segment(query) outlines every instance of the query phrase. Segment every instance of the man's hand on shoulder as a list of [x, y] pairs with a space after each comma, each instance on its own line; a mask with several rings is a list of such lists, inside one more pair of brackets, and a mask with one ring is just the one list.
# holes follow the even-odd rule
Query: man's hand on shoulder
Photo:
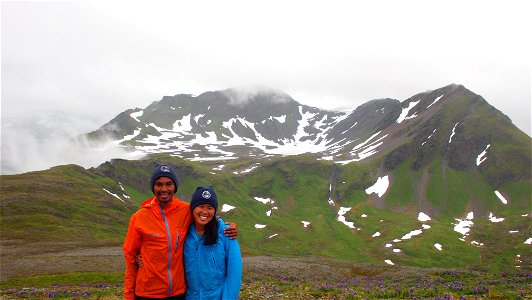
[[236, 239], [238, 236], [238, 227], [236, 223], [230, 222], [224, 222], [231, 227], [224, 229], [224, 234], [230, 238], [231, 239]]

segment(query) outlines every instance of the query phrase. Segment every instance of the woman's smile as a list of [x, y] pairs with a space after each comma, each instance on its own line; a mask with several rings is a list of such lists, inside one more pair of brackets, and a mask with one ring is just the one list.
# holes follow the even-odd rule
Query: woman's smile
[[213, 205], [209, 204], [202, 204], [195, 207], [192, 212], [194, 220], [196, 227], [202, 227], [212, 220], [215, 214], [215, 209]]

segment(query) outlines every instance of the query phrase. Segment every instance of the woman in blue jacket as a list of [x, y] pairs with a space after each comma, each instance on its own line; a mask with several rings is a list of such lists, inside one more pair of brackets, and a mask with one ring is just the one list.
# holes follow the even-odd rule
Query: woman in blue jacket
[[241, 288], [242, 272], [242, 262], [239, 245], [237, 239], [231, 239], [223, 234], [223, 230], [226, 226], [222, 221], [217, 219], [216, 214], [218, 207], [217, 197], [213, 187], [198, 187], [192, 197], [190, 208], [192, 212], [193, 223], [189, 227], [185, 242], [184, 255], [185, 276], [187, 285], [186, 294], [186, 299], [237, 299]]

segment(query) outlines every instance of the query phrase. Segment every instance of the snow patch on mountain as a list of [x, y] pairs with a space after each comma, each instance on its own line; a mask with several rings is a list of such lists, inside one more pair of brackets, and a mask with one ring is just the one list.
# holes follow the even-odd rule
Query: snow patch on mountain
[[493, 213], [491, 212], [490, 211], [489, 217], [488, 217], [490, 221], [496, 223], [501, 222], [505, 220], [505, 218], [499, 218], [495, 217]]
[[427, 106], [427, 110], [429, 108], [437, 102], [444, 96], [442, 95], [438, 97], [431, 103], [431, 104]]
[[140, 123], [141, 122], [138, 118], [142, 116], [144, 112], [142, 109], [141, 111], [132, 113], [130, 115], [133, 119]]
[[505, 198], [499, 191], [495, 191], [496, 196], [500, 199], [503, 204], [508, 204], [508, 202]]
[[331, 194], [332, 196], [332, 183], [329, 183], [329, 197], [328, 202], [330, 205], [334, 205], [335, 204], [333, 200]]
[[421, 229], [416, 229], [418, 230], [414, 230], [406, 234], [402, 237], [401, 236], [401, 240], [411, 239], [414, 236], [419, 235], [423, 232], [422, 231]]
[[192, 129], [191, 122], [191, 118], [192, 118], [191, 114], [189, 114], [184, 116], [180, 119], [176, 120], [174, 124], [173, 123], [173, 127], [172, 131], [177, 132], [181, 131], [190, 132]]
[[486, 160], [487, 158], [486, 156], [488, 148], [490, 147], [490, 144], [488, 144], [484, 150], [477, 156], [476, 161], [476, 165], [478, 166]]
[[432, 138], [432, 137], [436, 131], [438, 129], [434, 129], [433, 131], [422, 144], [423, 145], [425, 145], [430, 138]]
[[240, 171], [234, 171], [231, 173], [236, 174], [241, 174], [248, 173], [255, 169], [259, 167], [260, 165], [261, 164], [257, 163], [248, 168], [244, 169]]
[[474, 219], [474, 215], [473, 212], [469, 212], [466, 218], [464, 219], [454, 219], [459, 223], [455, 224], [454, 231], [461, 233], [464, 239], [468, 234], [470, 230], [470, 229], [474, 224], [472, 220]]
[[270, 198], [254, 197], [254, 199], [264, 204], [270, 203], [274, 203], [275, 202], [270, 199]]
[[412, 102], [409, 103], [408, 107], [404, 108], [403, 109], [400, 115], [396, 121], [396, 123], [400, 123], [407, 119], [410, 119], [415, 117], [416, 115], [414, 114], [413, 116], [407, 117], [411, 109], [415, 107], [420, 101], [419, 99], [418, 101]]
[[349, 211], [351, 210], [351, 207], [340, 207], [339, 211], [338, 212], [338, 220], [347, 226], [352, 229], [356, 229], [355, 225], [354, 227], [354, 222], [346, 221], [346, 219], [344, 215]]
[[431, 219], [428, 215], [422, 212], [419, 212], [418, 216], [418, 220], [422, 222], [430, 221]]
[[103, 189], [103, 190], [112, 196], [122, 201], [122, 202], [126, 202], [124, 200], [120, 198], [117, 194], [113, 193], [108, 190], [104, 188]]
[[[458, 223], [452, 225], [455, 225], [454, 230], [462, 234], [462, 236], [459, 240], [465, 241], [466, 237], [468, 236], [472, 226], [474, 225], [473, 221], [474, 217], [474, 213], [473, 212], [469, 212], [466, 217], [465, 219], [454, 219], [459, 222]], [[480, 246], [484, 246], [484, 244], [480, 242], [474, 241], [469, 242], [473, 245]]]
[[452, 139], [455, 134], [455, 130], [457, 126], [459, 123], [456, 123], [453, 128], [448, 141], [449, 145], [452, 141]]
[[227, 212], [231, 210], [237, 208], [228, 204], [223, 204], [221, 212]]
[[378, 178], [376, 183], [372, 186], [368, 188], [365, 190], [366, 194], [370, 194], [375, 193], [379, 196], [377, 197], [382, 197], [387, 190], [389, 186], [388, 175], [381, 177]]

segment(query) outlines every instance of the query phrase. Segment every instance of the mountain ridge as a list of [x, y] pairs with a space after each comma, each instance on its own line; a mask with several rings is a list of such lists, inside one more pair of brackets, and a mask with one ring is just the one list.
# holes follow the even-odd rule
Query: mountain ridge
[[[88, 133], [90, 137], [110, 135], [121, 145], [132, 147], [146, 153], [154, 153], [150, 145], [165, 143], [166, 153], [175, 150], [176, 155], [187, 156], [172, 142], [189, 142], [198, 138], [197, 146], [203, 144], [200, 139], [215, 139], [222, 144], [213, 146], [220, 148], [219, 155], [214, 151], [203, 150], [207, 156], [224, 158], [224, 150], [236, 145], [243, 145], [254, 148], [265, 155], [283, 154], [286, 149], [290, 153], [304, 153], [303, 146], [311, 153], [321, 152], [335, 160], [343, 160], [339, 157], [357, 156], [352, 153], [348, 155], [346, 149], [335, 150], [354, 145], [354, 141], [369, 137], [377, 132], [393, 126], [395, 123], [408, 122], [419, 114], [434, 111], [428, 108], [444, 103], [446, 99], [439, 101], [445, 94], [450, 95], [454, 90], [466, 89], [455, 84], [436, 90], [417, 94], [402, 102], [392, 99], [372, 100], [359, 106], [350, 113], [326, 111], [300, 104], [284, 93], [277, 96], [280, 92], [263, 91], [238, 97], [246, 101], [231, 101], [231, 95], [238, 92], [231, 90], [207, 92], [197, 96], [181, 94], [172, 97], [166, 96], [143, 109], [128, 110], [95, 131]], [[150, 138], [164, 136], [162, 132], [175, 134], [165, 140]], [[418, 108], [409, 117], [410, 108], [402, 106], [413, 104]], [[424, 104], [426, 112], [419, 109]], [[435, 93], [441, 93], [437, 99]], [[245, 156], [240, 152], [238, 157]]]
[[211, 161], [213, 165], [248, 159], [263, 159], [288, 155], [309, 154], [320, 160], [327, 160], [343, 165], [359, 161], [375, 163], [380, 175], [391, 172], [405, 164], [410, 173], [421, 172], [412, 194], [422, 201], [435, 168], [441, 171], [440, 180], [445, 180], [447, 170], [472, 172], [491, 188], [496, 189], [513, 181], [531, 181], [530, 138], [511, 123], [510, 119], [488, 103], [485, 99], [461, 85], [451, 84], [444, 87], [415, 94], [402, 102], [389, 98], [368, 101], [350, 112], [330, 112], [300, 104], [288, 95], [279, 90], [239, 91], [230, 89], [221, 91], [207, 92], [197, 96], [181, 94], [174, 96], [166, 96], [143, 109], [128, 110], [89, 135], [95, 137], [108, 134], [109, 129], [115, 136], [117, 144], [147, 153], [164, 153], [194, 161]]
[[250, 94], [253, 101], [259, 101], [265, 111], [254, 110], [253, 102], [238, 102], [237, 106], [230, 105], [230, 95], [222, 92], [208, 92], [198, 96], [178, 95], [154, 102], [146, 107], [127, 110], [89, 135], [96, 139], [110, 135], [116, 143], [136, 151], [145, 151], [146, 156], [138, 160], [113, 159], [95, 168], [86, 169], [74, 165], [58, 166], [44, 171], [1, 176], [0, 213], [2, 249], [16, 248], [29, 253], [36, 250], [23, 245], [42, 245], [52, 239], [54, 247], [73, 247], [81, 245], [121, 245], [129, 217], [151, 193], [148, 184], [151, 170], [158, 161], [168, 163], [177, 170], [179, 181], [178, 197], [187, 202], [196, 186], [208, 184], [216, 187], [223, 219], [239, 223], [241, 249], [246, 255], [323, 256], [380, 264], [391, 262], [402, 265], [487, 270], [532, 270], [530, 197], [531, 193], [531, 139], [480, 96], [459, 85], [449, 86], [417, 94], [401, 102], [394, 99], [371, 100], [350, 112], [330, 112], [298, 104], [295, 100], [279, 97], [287, 101], [268, 100], [268, 93]]

